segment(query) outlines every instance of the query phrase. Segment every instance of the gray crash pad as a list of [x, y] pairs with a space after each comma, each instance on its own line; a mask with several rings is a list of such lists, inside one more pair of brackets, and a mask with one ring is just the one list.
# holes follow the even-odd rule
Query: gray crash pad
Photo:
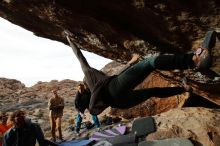
[[156, 131], [156, 127], [154, 118], [152, 117], [145, 117], [143, 118], [139, 118], [135, 120], [134, 121], [132, 125], [131, 131], [133, 132], [131, 133], [135, 133], [137, 137], [145, 136]]

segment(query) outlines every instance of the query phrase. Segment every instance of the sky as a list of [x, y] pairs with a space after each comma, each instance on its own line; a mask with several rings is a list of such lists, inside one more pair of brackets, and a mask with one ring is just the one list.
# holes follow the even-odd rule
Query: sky
[[[81, 81], [84, 75], [82, 71], [79, 63], [77, 59], [73, 53], [70, 47], [59, 42], [35, 36], [33, 33], [13, 24], [6, 20], [0, 17], [0, 78], [16, 79], [20, 81], [29, 87], [35, 84], [39, 81], [48, 82], [52, 80], [58, 80], [69, 79], [77, 81]], [[82, 51], [91, 66], [97, 69], [103, 68], [107, 63], [111, 62], [111, 60], [102, 57], [95, 54], [84, 51]]]

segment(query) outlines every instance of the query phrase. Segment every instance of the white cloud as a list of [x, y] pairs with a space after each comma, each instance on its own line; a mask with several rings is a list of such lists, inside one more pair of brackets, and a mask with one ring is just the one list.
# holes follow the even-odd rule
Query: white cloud
[[[0, 18], [0, 77], [11, 78], [19, 80], [24, 83], [28, 86], [32, 85], [39, 81], [61, 80], [66, 79], [70, 79], [78, 81], [83, 79], [83, 75], [78, 61], [74, 55], [70, 47], [58, 42], [47, 39], [41, 38], [33, 35], [33, 33], [28, 31], [5, 20]], [[106, 64], [112, 61], [104, 58], [94, 54], [82, 51], [83, 53], [92, 67], [100, 69]]]

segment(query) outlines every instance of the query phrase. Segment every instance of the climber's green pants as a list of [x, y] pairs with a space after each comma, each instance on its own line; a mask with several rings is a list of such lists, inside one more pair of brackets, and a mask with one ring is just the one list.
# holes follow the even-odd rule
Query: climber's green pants
[[138, 104], [139, 103], [144, 101], [149, 98], [154, 96], [159, 97], [167, 97], [185, 92], [185, 89], [182, 87], [175, 87], [151, 88], [134, 90], [134, 88], [146, 78], [150, 73], [156, 69], [162, 70], [185, 69], [193, 67], [193, 63], [192, 58], [193, 54], [185, 54], [181, 55], [162, 55], [155, 57], [151, 57], [147, 58], [132, 66], [117, 76], [116, 76], [109, 82], [108, 87], [109, 93], [113, 99], [111, 107], [126, 108], [131, 107]]

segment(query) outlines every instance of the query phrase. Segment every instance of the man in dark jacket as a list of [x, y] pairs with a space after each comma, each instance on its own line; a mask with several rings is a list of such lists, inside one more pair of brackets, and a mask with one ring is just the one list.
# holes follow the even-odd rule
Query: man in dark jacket
[[39, 146], [46, 146], [43, 133], [39, 125], [34, 123], [32, 123], [30, 119], [26, 119], [25, 116], [24, 112], [19, 110], [19, 111], [14, 112], [11, 117], [11, 119], [13, 123], [14, 126], [6, 132], [3, 138], [3, 146], [35, 146], [36, 142], [37, 140], [39, 144]]
[[183, 93], [184, 92], [188, 92], [189, 88], [181, 87], [176, 87], [154, 88], [134, 90], [134, 88], [144, 80], [150, 73], [156, 69], [161, 70], [186, 69], [192, 68], [203, 69], [207, 69], [211, 67], [212, 59], [211, 53], [211, 49], [215, 46], [216, 41], [216, 37], [219, 37], [219, 33], [212, 31], [208, 31], [203, 42], [199, 48], [197, 49], [195, 53], [185, 54], [176, 54], [152, 56], [144, 59], [135, 64], [128, 64], [128, 68], [119, 74], [114, 76], [107, 76], [102, 72], [91, 67], [90, 66], [80, 50], [71, 40], [77, 38], [76, 36], [65, 30], [65, 34], [70, 45], [73, 51], [80, 63], [83, 72], [85, 76], [85, 80], [91, 92], [91, 97], [90, 101], [89, 108], [90, 113], [96, 115], [100, 114], [103, 110], [109, 106], [116, 108], [126, 109], [136, 105], [154, 96], [163, 98]]
[[[82, 121], [82, 117], [84, 120], [86, 117], [84, 113], [86, 111], [84, 110], [89, 108], [89, 104], [91, 95], [91, 93], [87, 87], [83, 84], [79, 84], [78, 86], [78, 90], [76, 94], [75, 101], [75, 107], [78, 111], [76, 126], [76, 132], [79, 133]], [[92, 115], [92, 118], [95, 126], [98, 128], [100, 127], [100, 125], [97, 115]]]

